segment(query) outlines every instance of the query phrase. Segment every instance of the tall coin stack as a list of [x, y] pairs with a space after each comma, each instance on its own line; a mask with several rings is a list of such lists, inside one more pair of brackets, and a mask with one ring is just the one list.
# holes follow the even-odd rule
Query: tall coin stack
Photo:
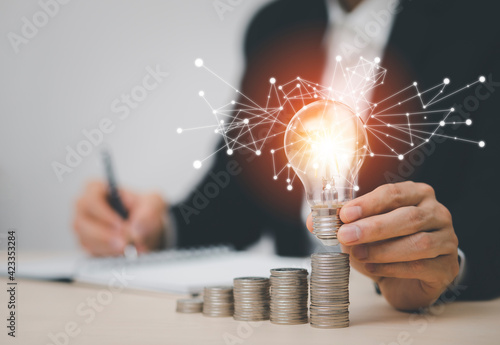
[[308, 323], [308, 309], [307, 305], [308, 299], [308, 273], [306, 269], [298, 268], [278, 268], [276, 269], [271, 269], [270, 286], [271, 284], [270, 321], [275, 324], [279, 324], [290, 325]]
[[233, 294], [233, 286], [217, 286], [213, 287], [204, 287], [204, 294], [203, 315], [213, 317], [228, 317], [233, 316], [234, 307]]
[[259, 277], [241, 277], [234, 279], [234, 319], [240, 321], [260, 321], [269, 320], [269, 278]]
[[311, 259], [312, 269], [310, 283], [311, 300], [310, 307], [310, 322], [312, 327], [321, 328], [340, 328], [349, 326], [349, 274], [350, 270], [349, 261], [349, 255], [344, 253], [317, 253], [312, 255]]

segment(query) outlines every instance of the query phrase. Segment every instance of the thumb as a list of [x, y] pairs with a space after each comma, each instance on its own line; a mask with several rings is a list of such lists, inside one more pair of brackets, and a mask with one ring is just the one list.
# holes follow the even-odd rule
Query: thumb
[[163, 215], [165, 210], [165, 204], [160, 196], [144, 194], [145, 195], [138, 195], [129, 216], [129, 232], [131, 240], [135, 244], [138, 251], [140, 252], [144, 252], [155, 249], [161, 244], [160, 242], [164, 227], [164, 219]]
[[139, 195], [129, 190], [124, 189], [120, 189], [119, 192], [121, 198], [124, 205], [127, 210], [131, 211], [136, 207], [138, 203]]
[[137, 245], [141, 245], [145, 240], [148, 228], [148, 212], [144, 208], [139, 206], [133, 210], [130, 215], [130, 220], [129, 218], [128, 225], [129, 235], [132, 241]]
[[155, 216], [151, 208], [147, 203], [139, 203], [133, 210], [130, 216], [129, 225], [129, 231], [131, 242], [134, 243], [139, 253], [147, 252], [156, 245], [151, 241], [155, 242], [155, 229], [160, 227], [162, 224], [157, 224], [159, 220], [155, 220]]

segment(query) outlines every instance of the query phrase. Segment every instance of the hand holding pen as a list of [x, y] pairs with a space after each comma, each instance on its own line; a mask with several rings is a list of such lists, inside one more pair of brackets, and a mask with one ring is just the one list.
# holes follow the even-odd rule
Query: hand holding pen
[[159, 249], [164, 243], [166, 204], [160, 195], [136, 193], [128, 189], [118, 189], [123, 208], [127, 211], [127, 217], [124, 217], [110, 205], [108, 183], [99, 180], [89, 182], [81, 196], [77, 199], [73, 226], [80, 242], [87, 252], [95, 256], [122, 256], [128, 244], [133, 243], [138, 253], [142, 253]]
[[[129, 213], [127, 209], [124, 205], [121, 198], [117, 188], [116, 182], [110, 154], [105, 148], [102, 152], [102, 156], [105, 169], [108, 186], [108, 190], [107, 199], [108, 203], [116, 213], [118, 213], [122, 219], [126, 221], [129, 217]], [[137, 257], [138, 253], [137, 249], [133, 242], [131, 232], [125, 232], [128, 236], [127, 244], [124, 250], [124, 256], [132, 259]]]

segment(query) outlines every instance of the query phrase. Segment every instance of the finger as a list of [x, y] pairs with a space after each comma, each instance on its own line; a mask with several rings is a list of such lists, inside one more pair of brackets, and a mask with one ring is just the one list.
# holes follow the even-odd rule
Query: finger
[[365, 268], [371, 275], [385, 277], [389, 277], [407, 279], [417, 279], [429, 283], [447, 285], [453, 280], [458, 272], [458, 260], [450, 255], [444, 255], [433, 259], [425, 259], [408, 262], [390, 263], [366, 263]]
[[107, 201], [107, 191], [103, 184], [94, 183], [88, 186], [88, 191], [84, 197], [79, 200], [77, 207], [82, 210], [82, 212], [87, 214], [100, 222], [106, 223], [117, 228], [121, 227], [123, 222], [119, 214], [113, 210]]
[[154, 216], [148, 206], [148, 205], [143, 202], [138, 202], [135, 207], [130, 214], [129, 220], [127, 222], [127, 226], [125, 227], [126, 233], [130, 240], [140, 247], [143, 244], [147, 231], [149, 223], [153, 222]]
[[424, 259], [431, 259], [443, 255], [456, 253], [458, 244], [453, 231], [446, 229], [430, 232], [421, 232], [395, 239], [369, 244], [364, 244], [351, 247], [350, 254], [357, 260], [366, 263], [387, 263], [406, 262]]
[[340, 214], [341, 220], [345, 223], [349, 223], [361, 218], [369, 217], [374, 215], [388, 212], [400, 207], [418, 205], [423, 199], [435, 195], [432, 187], [422, 183], [416, 183], [409, 181], [405, 182], [392, 184], [387, 184], [379, 187], [373, 191], [351, 201], [342, 207]]
[[156, 208], [143, 206], [143, 207], [136, 209], [136, 211], [131, 218], [129, 223], [128, 232], [130, 235], [131, 241], [139, 248], [152, 249], [156, 248], [161, 244], [159, 243], [164, 227], [164, 219], [162, 215], [163, 209], [159, 211]]
[[125, 245], [125, 241], [122, 234], [118, 232], [118, 233], [105, 224], [97, 222], [93, 219], [86, 217], [78, 216], [75, 220], [75, 229], [84, 248], [93, 255], [97, 256], [118, 255], [122, 255]]
[[[365, 267], [366, 263], [364, 263], [358, 260], [353, 256], [350, 256], [350, 263], [351, 267], [355, 269], [359, 272], [369, 277], [375, 281], [377, 281], [383, 279], [383, 277], [375, 276], [368, 272]], [[346, 248], [348, 253], [349, 249]], [[344, 249], [343, 252], [345, 252]]]
[[119, 192], [121, 198], [126, 209], [131, 210], [138, 204], [139, 195], [135, 193], [128, 190], [122, 189], [120, 189]]
[[346, 246], [340, 243], [341, 252], [344, 253], [350, 254], [351, 248], [353, 247], [347, 246]]
[[129, 221], [127, 221], [124, 227], [124, 234], [128, 245], [129, 244], [133, 244], [136, 248], [137, 249], [143, 246], [144, 246], [144, 235], [142, 229], [140, 229], [140, 226], [137, 221], [136, 221], [132, 219]]
[[153, 250], [161, 246], [163, 240], [165, 225], [165, 220], [166, 204], [160, 195], [156, 194], [146, 194], [138, 197], [136, 204], [130, 215], [127, 230], [132, 242], [136, 245], [137, 248], [144, 248], [145, 251], [149, 250]]
[[439, 212], [434, 209], [441, 207], [436, 201], [433, 208], [412, 206], [402, 207], [385, 214], [377, 215], [364, 218], [352, 223], [342, 225], [339, 229], [337, 234], [338, 238], [341, 243], [350, 245], [362, 243], [369, 243], [412, 234], [417, 232], [438, 229], [452, 224], [447, 217], [441, 217]]
[[313, 231], [313, 225], [312, 216], [310, 213], [307, 218], [306, 225], [308, 230], [312, 233]]

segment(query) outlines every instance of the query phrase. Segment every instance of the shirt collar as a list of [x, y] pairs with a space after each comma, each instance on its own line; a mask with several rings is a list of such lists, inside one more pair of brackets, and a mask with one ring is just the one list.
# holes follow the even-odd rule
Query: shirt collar
[[329, 23], [332, 25], [343, 25], [351, 27], [364, 26], [368, 21], [377, 19], [376, 15], [379, 11], [386, 10], [390, 12], [395, 0], [364, 0], [354, 8], [351, 12], [347, 12], [342, 6], [338, 0], [327, 0], [328, 13], [329, 17]]
[[[342, 36], [350, 32], [353, 35], [362, 32], [368, 33], [368, 31], [376, 28], [380, 31], [376, 34], [369, 34], [370, 45], [383, 49], [387, 43], [395, 16], [394, 10], [397, 3], [393, 0], [364, 0], [355, 8], [350, 12], [345, 11], [338, 0], [327, 0], [330, 31]], [[371, 27], [369, 23], [372, 23]]]

